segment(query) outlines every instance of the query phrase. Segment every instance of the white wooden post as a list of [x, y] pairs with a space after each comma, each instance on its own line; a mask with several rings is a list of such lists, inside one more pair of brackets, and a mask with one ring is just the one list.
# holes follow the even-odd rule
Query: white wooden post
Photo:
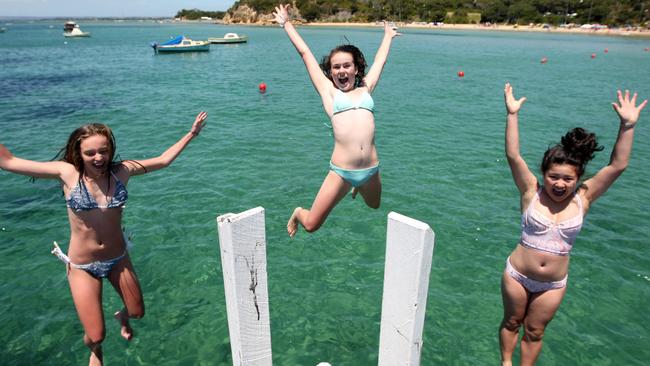
[[396, 213], [391, 211], [388, 216], [384, 283], [380, 332], [379, 366], [405, 365], [416, 366], [420, 364], [420, 359], [422, 344], [422, 337], [430, 271], [434, 246], [434, 233], [427, 224]]
[[233, 364], [237, 366], [272, 366], [271, 340], [266, 263], [266, 245], [264, 208], [258, 207], [239, 214], [227, 214], [217, 217], [217, 225], [221, 254], [226, 300], [228, 322]]

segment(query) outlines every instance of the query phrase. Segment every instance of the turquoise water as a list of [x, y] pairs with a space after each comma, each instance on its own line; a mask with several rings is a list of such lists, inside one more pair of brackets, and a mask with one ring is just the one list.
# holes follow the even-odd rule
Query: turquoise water
[[[323, 360], [336, 365], [369, 365], [377, 363], [387, 214], [392, 210], [428, 223], [436, 234], [424, 332], [422, 365], [493, 365], [499, 360], [497, 330], [501, 317], [500, 278], [505, 260], [518, 240], [518, 196], [503, 153], [504, 110], [501, 91], [506, 80], [514, 84], [516, 95], [529, 97], [521, 115], [522, 154], [535, 171], [544, 150], [570, 128], [581, 125], [597, 133], [606, 148], [589, 167], [588, 175], [607, 163], [619, 124], [611, 105], [617, 88], [635, 89], [646, 99], [650, 94], [650, 40], [545, 34], [446, 32], [407, 29], [395, 42], [375, 96], [378, 146], [384, 186], [381, 209], [369, 210], [360, 201], [342, 200], [320, 231], [289, 239], [284, 228], [293, 207], [310, 205], [327, 171], [332, 142], [326, 116], [298, 56], [281, 29], [140, 23], [98, 23], [80, 24], [93, 38], [64, 40], [59, 22], [13, 24], [0, 38], [0, 141], [19, 157], [43, 161], [53, 157], [74, 128], [89, 121], [102, 121], [114, 128], [120, 157], [136, 159], [158, 155], [185, 133], [200, 110], [210, 113], [207, 127], [169, 169], [132, 179], [124, 223], [133, 233], [136, 246], [131, 255], [144, 292], [147, 316], [134, 323], [136, 337], [130, 344], [120, 338], [117, 322], [108, 321], [104, 348], [106, 364], [141, 365], [227, 365], [232, 363], [215, 217], [262, 205], [266, 210], [268, 275], [274, 361], [278, 365], [314, 365]], [[644, 365], [650, 357], [647, 304], [650, 300], [649, 220], [650, 184], [650, 109], [642, 113], [629, 169], [591, 210], [573, 253], [568, 293], [547, 334], [538, 365]], [[67, 244], [69, 230], [61, 191], [56, 182], [0, 173], [0, 365], [57, 365], [86, 363], [89, 355], [81, 340], [83, 332], [71, 302], [63, 265], [49, 253], [52, 240]], [[382, 35], [380, 29], [306, 28], [299, 30], [318, 56], [346, 39], [362, 48], [370, 64]], [[210, 53], [155, 55], [147, 43], [182, 33], [197, 40], [230, 32], [249, 34], [249, 44], [213, 46]], [[104, 304], [107, 317], [120, 307], [120, 300], [106, 282]], [[257, 85], [263, 81], [268, 85], [267, 95], [258, 94]]]

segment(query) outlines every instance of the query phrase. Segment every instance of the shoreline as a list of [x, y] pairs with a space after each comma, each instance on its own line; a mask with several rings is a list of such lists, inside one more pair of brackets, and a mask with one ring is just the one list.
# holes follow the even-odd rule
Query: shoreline
[[[598, 29], [562, 28], [557, 27], [545, 28], [541, 26], [535, 26], [493, 25], [488, 26], [477, 24], [444, 24], [440, 25], [426, 24], [402, 23], [395, 23], [399, 28], [440, 30], [444, 31], [451, 30], [486, 31], [527, 32], [558, 34], [575, 34], [599, 36], [634, 37], [635, 38], [650, 38], [650, 30], [646, 30], [642, 29], [638, 30], [609, 29]], [[315, 26], [334, 27], [378, 27], [380, 23], [346, 23], [324, 22], [311, 22], [297, 25], [311, 27]]]

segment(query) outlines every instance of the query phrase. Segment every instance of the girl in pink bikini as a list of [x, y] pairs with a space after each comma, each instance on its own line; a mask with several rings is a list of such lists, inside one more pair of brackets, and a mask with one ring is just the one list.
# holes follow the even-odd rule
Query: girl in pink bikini
[[609, 164], [592, 177], [581, 183], [580, 179], [594, 153], [603, 149], [597, 142], [595, 134], [576, 128], [568, 132], [559, 143], [546, 151], [541, 166], [543, 181], [541, 185], [519, 153], [518, 113], [526, 98], [515, 99], [511, 85], [506, 83], [504, 92], [507, 112], [506, 133], [506, 154], [515, 184], [519, 190], [522, 216], [521, 223], [522, 232], [519, 243], [507, 260], [501, 286], [504, 309], [504, 314], [499, 333], [502, 365], [511, 365], [513, 353], [518, 343], [519, 330], [523, 324], [524, 332], [521, 342], [521, 365], [534, 365], [542, 347], [542, 338], [546, 327], [559, 307], [565, 293], [568, 276], [569, 254], [591, 204], [606, 191], [627, 167], [632, 147], [635, 126], [641, 111], [647, 104], [647, 100], [636, 106], [637, 94], [630, 96], [629, 91], [618, 91], [618, 103], [613, 103], [613, 107], [620, 119], [619, 131]]

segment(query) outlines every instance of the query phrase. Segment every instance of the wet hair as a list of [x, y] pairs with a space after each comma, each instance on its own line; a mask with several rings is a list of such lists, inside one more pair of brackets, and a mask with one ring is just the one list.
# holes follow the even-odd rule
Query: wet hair
[[333, 81], [331, 73], [331, 59], [334, 54], [341, 52], [348, 53], [353, 56], [353, 61], [357, 70], [357, 74], [355, 76], [355, 87], [362, 86], [364, 85], [365, 71], [367, 64], [362, 52], [356, 46], [350, 45], [340, 45], [330, 51], [329, 55], [323, 57], [320, 66], [323, 71], [328, 78]]
[[552, 164], [569, 164], [575, 166], [578, 178], [582, 176], [585, 170], [587, 163], [594, 158], [594, 152], [603, 150], [603, 146], [598, 145], [596, 135], [582, 128], [574, 128], [566, 133], [561, 139], [561, 142], [551, 147], [545, 152], [541, 165], [541, 170], [543, 174], [549, 169]]
[[80, 174], [80, 178], [84, 172], [84, 165], [81, 153], [80, 145], [83, 140], [94, 135], [101, 135], [107, 137], [109, 148], [109, 155], [108, 159], [109, 165], [109, 171], [115, 163], [113, 160], [115, 156], [116, 146], [114, 136], [110, 128], [104, 124], [96, 123], [90, 123], [82, 126], [73, 131], [70, 135], [66, 145], [57, 155], [60, 159], [73, 165]]

